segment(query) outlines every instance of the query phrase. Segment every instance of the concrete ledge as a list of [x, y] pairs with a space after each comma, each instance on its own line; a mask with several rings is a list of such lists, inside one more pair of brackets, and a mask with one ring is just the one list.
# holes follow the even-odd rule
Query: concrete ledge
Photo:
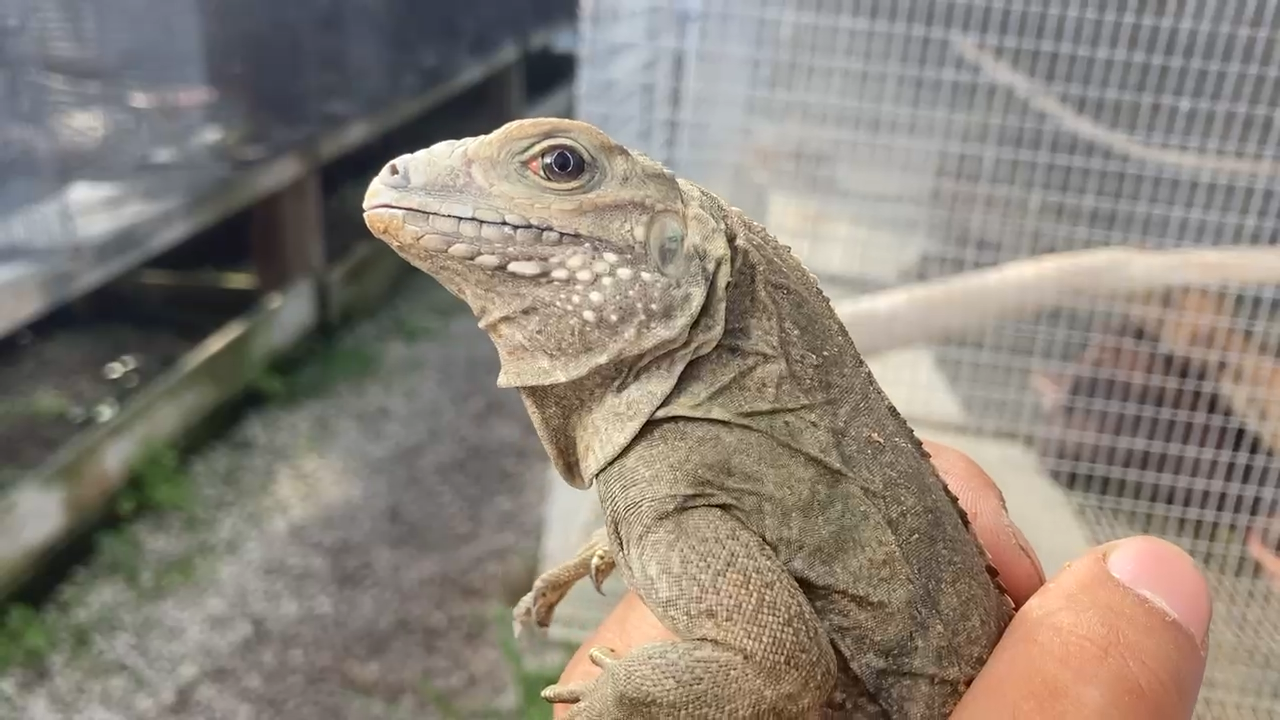
[[0, 596], [7, 595], [35, 572], [55, 551], [89, 528], [104, 515], [110, 501], [129, 478], [134, 464], [152, 444], [174, 441], [193, 428], [219, 406], [241, 392], [260, 369], [315, 328], [320, 318], [320, 299], [316, 281], [308, 279], [263, 297], [252, 311], [224, 325], [183, 356], [122, 408], [118, 417], [75, 438], [30, 475], [7, 489], [0, 501]]

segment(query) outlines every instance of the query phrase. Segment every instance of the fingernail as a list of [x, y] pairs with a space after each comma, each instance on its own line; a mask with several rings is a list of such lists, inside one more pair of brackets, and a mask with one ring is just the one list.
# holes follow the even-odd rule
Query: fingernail
[[1175, 545], [1153, 537], [1142, 536], [1121, 541], [1108, 553], [1106, 563], [1110, 573], [1122, 583], [1177, 621], [1191, 633], [1199, 645], [1203, 648], [1211, 617], [1211, 600], [1206, 582], [1192, 558]]
[[1043, 585], [1046, 581], [1046, 577], [1041, 563], [1034, 549], [1028, 540], [1019, 528], [1010, 521], [1006, 523], [1007, 529], [1011, 532], [1020, 551], [1032, 565], [1037, 574], [1038, 578], [1039, 584]]

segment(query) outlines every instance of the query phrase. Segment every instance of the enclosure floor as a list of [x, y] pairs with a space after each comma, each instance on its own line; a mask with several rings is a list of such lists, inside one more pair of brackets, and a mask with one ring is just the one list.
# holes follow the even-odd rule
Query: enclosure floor
[[189, 471], [199, 496], [197, 517], [154, 516], [139, 523], [141, 575], [145, 580], [189, 559], [194, 572], [176, 583], [131, 585], [112, 572], [110, 555], [90, 562], [68, 583], [49, 615], [50, 626], [86, 637], [85, 647], [66, 646], [53, 655], [48, 673], [12, 672], [0, 678], [0, 716], [38, 720], [255, 719], [440, 718], [422, 696], [429, 687], [467, 708], [501, 706], [515, 695], [497, 639], [510, 631], [509, 608], [532, 579], [544, 485], [539, 471], [546, 460], [516, 393], [495, 387], [498, 363], [491, 345], [462, 306], [431, 283], [415, 277], [393, 302], [345, 335], [337, 361], [366, 350], [379, 360], [373, 372], [335, 384], [324, 394], [263, 407], [194, 459]]

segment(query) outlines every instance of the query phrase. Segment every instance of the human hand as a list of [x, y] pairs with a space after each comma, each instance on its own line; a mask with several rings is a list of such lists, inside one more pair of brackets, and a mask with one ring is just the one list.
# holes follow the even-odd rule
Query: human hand
[[[1189, 556], [1172, 544], [1152, 537], [1135, 537], [1098, 546], [1067, 565], [1047, 584], [1037, 557], [1007, 515], [1002, 496], [992, 479], [968, 457], [949, 447], [925, 441], [936, 467], [964, 508], [1019, 612], [951, 718], [955, 719], [1021, 717], [1048, 718], [1112, 718], [1166, 720], [1191, 717], [1203, 677], [1211, 604], [1206, 582]], [[600, 670], [586, 658], [589, 648], [604, 645], [620, 656], [645, 643], [674, 639], [635, 594], [628, 592], [593, 635], [579, 648], [560, 677], [560, 683], [592, 679]], [[556, 705], [554, 717], [561, 718], [570, 706]]]

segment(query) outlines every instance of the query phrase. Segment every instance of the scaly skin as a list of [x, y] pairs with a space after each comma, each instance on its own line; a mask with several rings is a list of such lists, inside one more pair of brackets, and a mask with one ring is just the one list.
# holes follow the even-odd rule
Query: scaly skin
[[954, 497], [945, 488], [915, 435], [881, 391], [813, 276], [761, 226], [706, 191], [580, 121], [536, 119], [512, 122], [487, 135], [446, 142], [392, 160], [372, 182], [363, 201], [368, 228], [403, 257], [469, 304], [501, 356], [500, 386], [518, 388], [543, 443], [565, 481], [583, 489], [597, 482], [608, 536], [543, 577], [516, 609], [516, 620], [546, 624], [564, 591], [579, 579], [615, 570], [680, 641], [645, 645], [620, 658], [601, 648], [591, 656], [604, 671], [591, 683], [547, 688], [545, 699], [574, 703], [569, 718], [945, 718], [988, 657], [1012, 616], [1012, 608]]

